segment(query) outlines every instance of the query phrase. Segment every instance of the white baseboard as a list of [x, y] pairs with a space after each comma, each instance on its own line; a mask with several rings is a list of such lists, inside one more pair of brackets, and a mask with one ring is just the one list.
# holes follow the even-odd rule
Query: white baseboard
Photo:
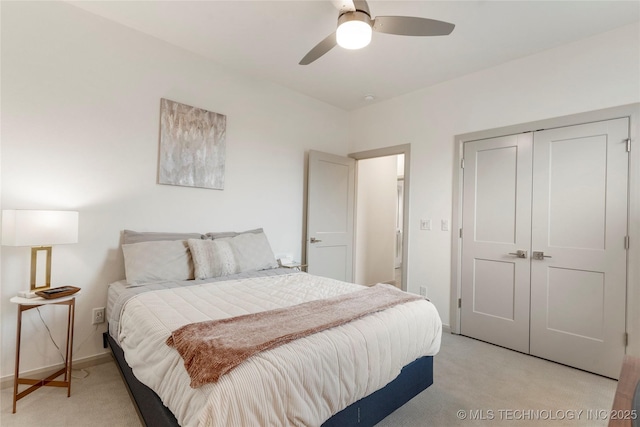
[[450, 325], [443, 324], [442, 327], [442, 332], [445, 333], [451, 333], [451, 329]]
[[[113, 357], [109, 351], [104, 353], [87, 357], [81, 359], [73, 360], [72, 368], [75, 370], [78, 369], [82, 369], [111, 361]], [[56, 365], [20, 373], [20, 377], [31, 377], [38, 378], [43, 377], [47, 374], [62, 368], [65, 366], [61, 363]], [[14, 382], [14, 374], [0, 379], [0, 388], [2, 389], [13, 386]]]

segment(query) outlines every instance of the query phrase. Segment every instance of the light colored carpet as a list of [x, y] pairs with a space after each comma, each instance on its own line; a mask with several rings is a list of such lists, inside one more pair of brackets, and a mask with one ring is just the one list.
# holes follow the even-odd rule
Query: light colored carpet
[[[518, 426], [606, 426], [609, 420], [596, 420], [602, 414], [597, 411], [607, 411], [611, 409], [617, 385], [616, 381], [465, 337], [444, 333], [441, 351], [434, 359], [434, 384], [381, 422], [377, 427], [422, 426]], [[458, 416], [459, 410], [464, 418]]]
[[12, 403], [13, 387], [2, 389], [1, 394], [0, 426], [5, 427], [61, 426], [78, 427], [97, 427], [101, 426], [126, 427], [136, 427], [141, 426], [137, 413], [132, 403], [125, 385], [114, 361], [83, 369], [90, 375], [81, 379], [75, 377], [85, 375], [80, 371], [74, 371], [71, 386], [71, 396], [67, 398], [67, 388], [49, 387], [42, 387], [18, 401], [16, 414], [12, 414]]
[[[444, 333], [442, 350], [435, 359], [435, 377], [433, 385], [381, 422], [377, 427], [460, 426], [584, 426], [607, 426], [607, 420], [596, 420], [594, 415], [611, 408], [617, 382], [612, 380], [464, 337]], [[85, 379], [72, 379], [72, 397], [67, 398], [65, 389], [50, 387], [40, 389], [19, 401], [16, 414], [11, 414], [12, 400], [12, 388], [4, 388], [1, 393], [0, 424], [4, 427], [23, 427], [40, 425], [77, 427], [92, 426], [136, 427], [141, 425], [115, 364], [110, 362], [86, 369], [91, 374]], [[465, 419], [458, 419], [458, 411], [464, 411]]]

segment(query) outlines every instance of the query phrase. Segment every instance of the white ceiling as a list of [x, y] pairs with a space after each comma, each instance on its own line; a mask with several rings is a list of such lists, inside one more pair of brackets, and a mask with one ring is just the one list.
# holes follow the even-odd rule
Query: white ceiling
[[[640, 20], [640, 1], [628, 1], [368, 1], [372, 17], [388, 15], [418, 16], [455, 23], [456, 27], [451, 35], [440, 37], [409, 37], [374, 33], [371, 45], [359, 51], [349, 51], [336, 47], [314, 63], [306, 66], [297, 65], [301, 58], [321, 40], [335, 30], [338, 12], [334, 1], [175, 1], [70, 1], [76, 6], [201, 55], [240, 73], [279, 84], [343, 109], [350, 110], [426, 87], [450, 79], [629, 24]], [[364, 101], [365, 94], [375, 94], [375, 101]]]

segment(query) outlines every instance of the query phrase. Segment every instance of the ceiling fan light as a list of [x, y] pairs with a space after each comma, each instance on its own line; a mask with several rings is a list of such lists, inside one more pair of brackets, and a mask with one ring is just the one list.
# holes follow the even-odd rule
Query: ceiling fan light
[[346, 49], [359, 49], [365, 47], [370, 43], [372, 35], [372, 28], [368, 23], [358, 20], [350, 20], [341, 23], [337, 29], [336, 36], [337, 44]]

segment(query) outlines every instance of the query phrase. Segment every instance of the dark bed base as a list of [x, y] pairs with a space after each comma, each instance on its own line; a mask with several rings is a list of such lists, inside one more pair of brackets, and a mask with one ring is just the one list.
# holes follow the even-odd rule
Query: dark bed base
[[[321, 425], [324, 427], [373, 426], [410, 400], [433, 383], [433, 356], [425, 356], [405, 366], [398, 377], [381, 389], [347, 407], [330, 418]], [[159, 397], [149, 388], [137, 380], [125, 360], [123, 351], [111, 336], [104, 334], [108, 342], [138, 414], [143, 424], [150, 427], [174, 427], [179, 425], [175, 417], [169, 409], [165, 407]]]
[[172, 412], [164, 405], [159, 397], [148, 387], [137, 380], [124, 357], [124, 352], [112, 337], [107, 332], [103, 333], [107, 340], [128, 390], [141, 421], [147, 427], [159, 427], [180, 426]]
[[373, 426], [399, 408], [433, 383], [433, 356], [425, 356], [405, 366], [397, 377], [383, 388], [363, 398], [337, 413], [322, 424], [323, 427], [363, 426]]

